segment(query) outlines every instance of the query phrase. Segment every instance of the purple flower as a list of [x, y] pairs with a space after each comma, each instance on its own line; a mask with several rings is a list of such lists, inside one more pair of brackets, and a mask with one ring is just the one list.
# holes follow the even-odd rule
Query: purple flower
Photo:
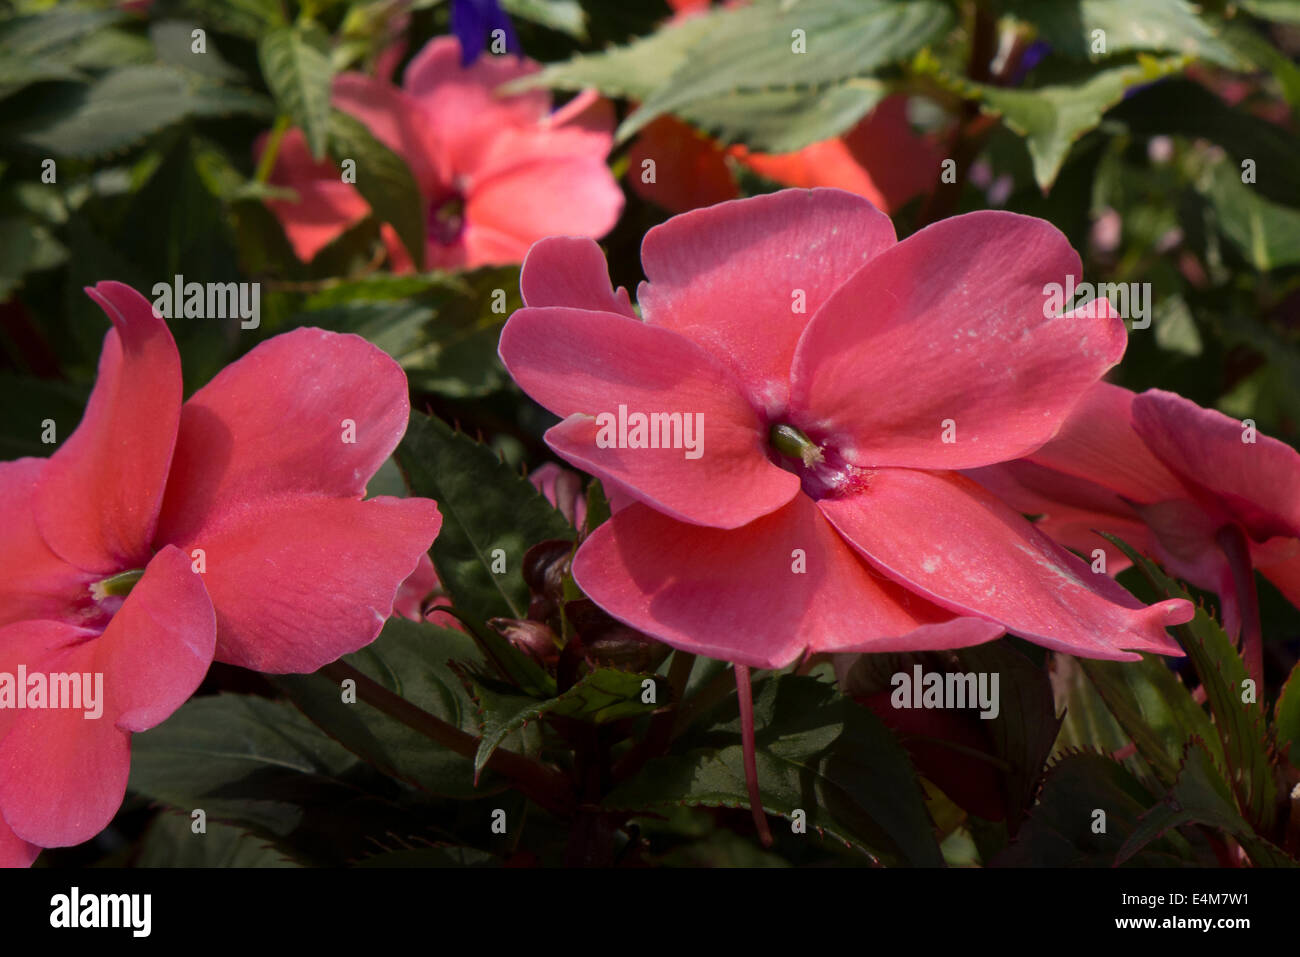
[[479, 58], [487, 46], [488, 38], [498, 29], [503, 31], [507, 51], [518, 56], [522, 51], [508, 16], [501, 7], [499, 0], [452, 0], [451, 26], [461, 45], [462, 66], [467, 67]]

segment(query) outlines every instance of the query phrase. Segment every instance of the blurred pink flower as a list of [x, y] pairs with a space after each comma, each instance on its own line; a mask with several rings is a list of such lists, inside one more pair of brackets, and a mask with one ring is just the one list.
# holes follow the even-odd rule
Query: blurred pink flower
[[[523, 58], [486, 56], [467, 68], [461, 67], [458, 41], [452, 36], [432, 40], [406, 67], [403, 88], [359, 73], [344, 73], [334, 80], [333, 105], [361, 119], [375, 136], [406, 160], [421, 192], [427, 223], [426, 268], [456, 268], [520, 262], [534, 240], [556, 233], [601, 237], [612, 228], [622, 210], [623, 196], [604, 162], [612, 142], [613, 108], [589, 90], [553, 113], [549, 93], [538, 89], [511, 96], [497, 95], [499, 85], [538, 71], [539, 64]], [[313, 161], [300, 130], [289, 130], [281, 144], [270, 182], [297, 190], [300, 201], [268, 200], [298, 257], [306, 261], [371, 212], [368, 204], [330, 161]], [[390, 224], [382, 231], [396, 270], [410, 270], [412, 263]], [[264, 135], [254, 149], [259, 156], [267, 141]]]
[[[1071, 555], [984, 489], [953, 471], [1022, 457], [1050, 439], [1078, 399], [1123, 354], [1124, 324], [1112, 314], [1044, 318], [1043, 285], [1081, 274], [1078, 256], [1047, 222], [1004, 212], [979, 212], [942, 221], [898, 243], [888, 218], [863, 199], [840, 190], [783, 191], [681, 215], [647, 233], [642, 248], [641, 322], [623, 290], [613, 291], [599, 247], [585, 239], [549, 238], [530, 250], [521, 279], [526, 306], [511, 317], [501, 335], [500, 356], [522, 389], [565, 420], [546, 434], [555, 453], [634, 498], [582, 543], [572, 569], [580, 588], [612, 616], [675, 647], [755, 667], [783, 667], [808, 652], [950, 649], [992, 640], [1005, 629], [1051, 648], [1091, 657], [1133, 659], [1125, 649], [1180, 654], [1164, 627], [1190, 618], [1192, 606], [1179, 600], [1147, 608]], [[612, 439], [611, 417], [630, 412], [701, 420], [699, 455], [686, 455], [680, 434], [652, 446]]]
[[409, 415], [405, 375], [388, 356], [358, 337], [302, 328], [268, 340], [224, 370], [183, 404], [179, 355], [167, 326], [140, 294], [120, 283], [104, 282], [87, 291], [111, 318], [96, 383], [81, 424], [49, 459], [27, 458], [0, 464], [0, 491], [7, 519], [0, 541], [0, 674], [103, 674], [102, 718], [64, 708], [0, 711], [0, 863], [29, 864], [39, 848], [81, 843], [106, 827], [122, 801], [129, 771], [130, 735], [160, 723], [194, 692], [214, 658], [266, 672], [308, 672], [372, 641], [392, 609], [395, 592], [437, 533], [441, 517], [430, 499], [362, 499], [365, 484], [401, 438]]

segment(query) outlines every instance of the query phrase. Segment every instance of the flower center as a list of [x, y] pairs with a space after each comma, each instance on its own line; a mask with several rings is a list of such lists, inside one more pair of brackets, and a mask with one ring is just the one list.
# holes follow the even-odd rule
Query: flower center
[[460, 239], [465, 223], [465, 198], [460, 192], [452, 191], [437, 198], [430, 206], [427, 219], [427, 233], [430, 239], [441, 245], [452, 245]]
[[102, 602], [110, 598], [123, 598], [129, 594], [135, 585], [144, 576], [144, 569], [136, 569], [118, 574], [90, 584], [91, 597], [97, 602]]
[[772, 423], [769, 433], [769, 442], [775, 464], [800, 477], [804, 493], [816, 500], [848, 494], [866, 486], [870, 470], [850, 464], [837, 449], [826, 441], [816, 441], [801, 429], [788, 423]]

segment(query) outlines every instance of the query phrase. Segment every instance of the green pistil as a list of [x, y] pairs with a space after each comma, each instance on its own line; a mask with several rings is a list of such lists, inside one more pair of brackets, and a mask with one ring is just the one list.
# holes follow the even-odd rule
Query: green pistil
[[90, 588], [92, 596], [97, 602], [107, 597], [123, 597], [129, 594], [134, 586], [144, 576], [144, 568], [120, 573], [92, 584]]
[[769, 439], [773, 447], [784, 457], [801, 460], [804, 466], [810, 468], [824, 460], [821, 448], [797, 428], [786, 424], [774, 424], [771, 429]]

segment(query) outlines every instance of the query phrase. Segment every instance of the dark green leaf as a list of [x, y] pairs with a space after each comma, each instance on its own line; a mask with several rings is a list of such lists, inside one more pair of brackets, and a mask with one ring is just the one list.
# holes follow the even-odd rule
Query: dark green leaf
[[[491, 450], [433, 418], [414, 412], [409, 428], [396, 454], [413, 494], [432, 498], [438, 503], [444, 522], [432, 554], [439, 576], [459, 611], [481, 622], [493, 617], [527, 618], [529, 593], [521, 572], [524, 552], [535, 543], [552, 539], [572, 540], [575, 531], [526, 479], [501, 462]], [[493, 572], [495, 549], [504, 553], [504, 572]]]
[[1196, 741], [1189, 745], [1177, 782], [1163, 801], [1144, 814], [1123, 845], [1116, 861], [1123, 863], [1155, 839], [1167, 834], [1171, 829], [1189, 824], [1203, 824], [1230, 834], [1238, 840], [1256, 866], [1300, 866], [1277, 847], [1257, 835], [1236, 810], [1229, 787], [1219, 775], [1208, 752]]
[[[285, 675], [275, 680], [309, 718], [351, 751], [386, 774], [443, 797], [474, 798], [499, 788], [486, 779], [481, 789], [476, 789], [472, 763], [363, 701], [344, 702], [339, 683], [321, 675]], [[478, 664], [482, 659], [472, 638], [460, 632], [394, 617], [389, 620], [378, 640], [342, 660], [417, 707], [461, 731], [477, 736], [479, 731], [476, 707], [448, 661]]]
[[[942, 860], [916, 777], [904, 749], [877, 719], [821, 681], [808, 677], [784, 676], [767, 678], [757, 690], [755, 704], [757, 766], [761, 796], [767, 811], [790, 819], [797, 808], [806, 811], [808, 824], [863, 847], [883, 862], [940, 867]], [[713, 714], [716, 724], [697, 727], [677, 742], [671, 755], [650, 760], [637, 776], [617, 787], [605, 800], [606, 807], [632, 811], [652, 811], [678, 806], [749, 807], [735, 697]]]
[[341, 164], [348, 160], [355, 161], [356, 187], [369, 204], [378, 219], [393, 226], [418, 270], [423, 267], [426, 239], [426, 213], [423, 200], [416, 183], [404, 161], [373, 136], [363, 123], [350, 115], [338, 110], [332, 110], [329, 128], [329, 152]]

